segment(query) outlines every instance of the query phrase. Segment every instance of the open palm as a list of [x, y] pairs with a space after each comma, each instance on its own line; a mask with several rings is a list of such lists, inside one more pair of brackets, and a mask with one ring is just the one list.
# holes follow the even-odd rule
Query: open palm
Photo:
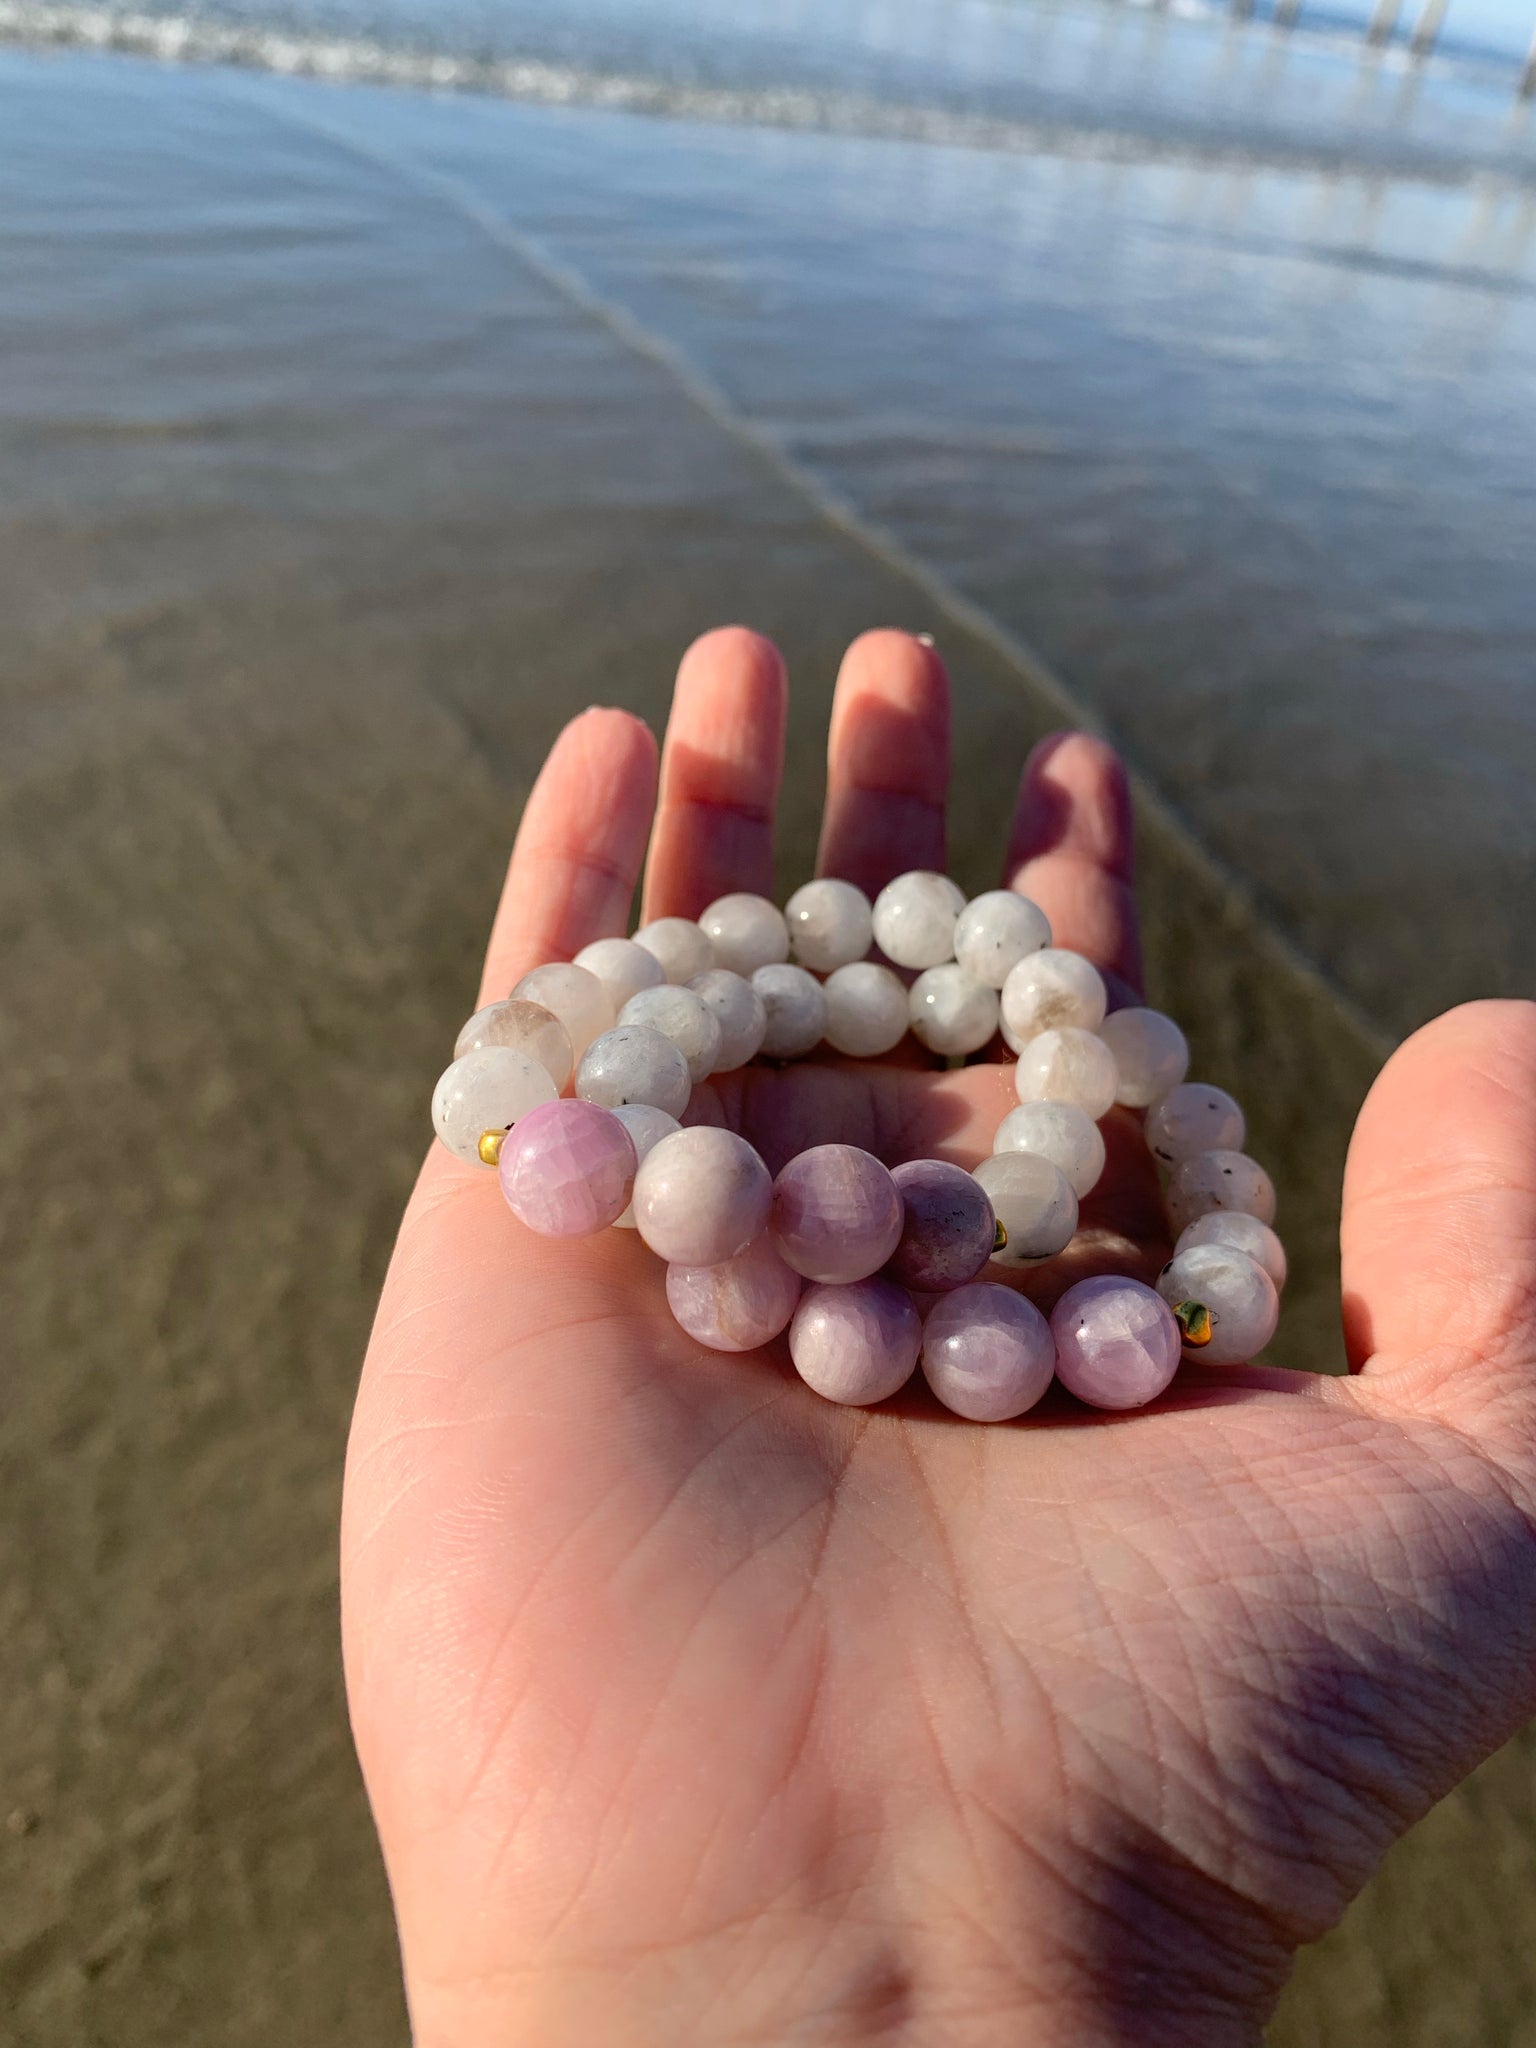
[[[1297, 1945], [1330, 1925], [1394, 1837], [1536, 1707], [1536, 1009], [1487, 1003], [1442, 1018], [1395, 1056], [1363, 1111], [1349, 1163], [1343, 1254], [1355, 1378], [1189, 1371], [1152, 1410], [1094, 1417], [1061, 1400], [1008, 1427], [962, 1424], [915, 1394], [871, 1413], [828, 1406], [795, 1379], [781, 1344], [738, 1358], [701, 1351], [669, 1318], [660, 1265], [630, 1232], [552, 1246], [516, 1224], [491, 1177], [433, 1150], [406, 1215], [367, 1359], [349, 1454], [344, 1524], [344, 1638], [355, 1729], [395, 1896], [415, 2030], [422, 2048], [710, 2043], [1219, 2044], [1255, 2041]], [[699, 642], [680, 673], [653, 831], [654, 744], [624, 713], [588, 712], [563, 734], [529, 803], [490, 948], [483, 1000], [622, 924], [649, 836], [645, 914], [694, 913], [727, 889], [768, 890], [785, 687], [775, 652], [746, 632]], [[820, 868], [874, 889], [904, 868], [943, 867], [948, 689], [931, 649], [891, 632], [857, 642], [838, 680]], [[741, 1128], [774, 1168], [808, 1144], [840, 1137], [886, 1157], [980, 1158], [1011, 1095], [1006, 1067], [937, 1072], [911, 1059], [727, 1076], [695, 1109]], [[1043, 903], [1062, 942], [1135, 983], [1124, 778], [1106, 748], [1077, 736], [1038, 749], [1025, 773], [1006, 877]], [[1070, 1261], [1147, 1273], [1166, 1256], [1165, 1226], [1143, 1149], [1111, 1128], [1109, 1166]]]

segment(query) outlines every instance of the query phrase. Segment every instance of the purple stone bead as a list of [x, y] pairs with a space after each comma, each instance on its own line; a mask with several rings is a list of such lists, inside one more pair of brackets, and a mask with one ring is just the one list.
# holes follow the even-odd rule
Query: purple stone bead
[[1172, 1380], [1180, 1359], [1182, 1335], [1169, 1307], [1153, 1289], [1126, 1277], [1104, 1276], [1079, 1281], [1060, 1298], [1050, 1320], [1057, 1353], [1056, 1374], [1064, 1386], [1079, 1399], [1097, 1408], [1121, 1410], [1139, 1408], [1154, 1399]]
[[827, 1144], [802, 1152], [784, 1167], [774, 1185], [771, 1228], [780, 1254], [792, 1268], [815, 1282], [844, 1285], [876, 1273], [896, 1249], [902, 1230], [902, 1201], [890, 1172], [871, 1154], [851, 1145]]
[[892, 1282], [876, 1277], [844, 1285], [815, 1285], [806, 1291], [790, 1325], [790, 1351], [799, 1375], [822, 1397], [845, 1405], [866, 1406], [882, 1401], [899, 1390], [909, 1379], [921, 1346], [922, 1328], [918, 1311], [908, 1295]]
[[993, 1254], [996, 1223], [991, 1201], [977, 1179], [957, 1166], [931, 1159], [918, 1159], [896, 1167], [891, 1175], [903, 1203], [902, 1237], [886, 1268], [888, 1276], [902, 1285], [925, 1292], [947, 1292], [971, 1281]]
[[562, 1099], [544, 1104], [521, 1118], [504, 1141], [499, 1162], [500, 1185], [511, 1210], [530, 1229], [552, 1238], [590, 1235], [611, 1225], [627, 1206], [637, 1166], [635, 1147], [623, 1123], [607, 1109], [579, 1099]]
[[668, 1266], [666, 1284], [669, 1304], [679, 1325], [700, 1344], [721, 1352], [743, 1352], [767, 1343], [787, 1327], [800, 1297], [804, 1281], [781, 1260], [768, 1237], [763, 1235], [739, 1255], [708, 1267]]
[[1036, 1404], [1049, 1387], [1055, 1367], [1055, 1350], [1050, 1327], [1041, 1312], [1024, 1296], [1000, 1284], [984, 1282], [957, 1288], [932, 1307], [924, 1327], [922, 1357], [923, 1372], [936, 1397], [957, 1414], [978, 1422], [1002, 1421], [1023, 1413]]

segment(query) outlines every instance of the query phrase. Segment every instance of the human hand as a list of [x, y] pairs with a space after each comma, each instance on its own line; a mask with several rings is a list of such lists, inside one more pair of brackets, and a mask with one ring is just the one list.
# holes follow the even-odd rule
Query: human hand
[[[364, 1370], [349, 1452], [343, 1531], [344, 1640], [355, 1733], [389, 1868], [419, 2048], [678, 2048], [787, 2041], [1227, 2048], [1256, 2041], [1297, 1946], [1329, 1927], [1394, 1838], [1536, 1707], [1536, 1007], [1489, 1002], [1442, 1017], [1395, 1054], [1363, 1109], [1350, 1156], [1342, 1234], [1351, 1379], [1195, 1368], [1148, 1411], [1091, 1415], [1056, 1397], [1017, 1425], [967, 1425], [914, 1395], [869, 1413], [830, 1406], [796, 1380], [779, 1345], [739, 1358], [699, 1350], [669, 1317], [660, 1264], [629, 1231], [554, 1246], [519, 1227], [490, 1176], [432, 1148], [400, 1232]], [[590, 711], [562, 734], [529, 801], [491, 941], [481, 1001], [623, 923], [648, 836], [645, 915], [694, 914], [727, 889], [771, 890], [771, 834], [786, 706], [778, 657], [750, 634], [702, 640], [682, 664], [653, 834], [654, 742], [626, 713]], [[948, 688], [932, 651], [886, 632], [855, 643], [837, 685], [820, 867], [874, 890], [902, 869], [944, 866]], [[813, 1061], [722, 1078], [699, 1111], [741, 1128], [775, 1169], [806, 1144], [841, 1138], [882, 1154], [978, 1160], [1012, 1095], [1006, 1066], [938, 1072], [908, 1052], [886, 1063]], [[1025, 773], [1005, 878], [1042, 903], [1061, 942], [1136, 981], [1125, 781], [1108, 749], [1078, 736], [1039, 749]], [[1051, 1284], [1108, 1266], [1150, 1277], [1168, 1253], [1155, 1179], [1125, 1112], [1114, 1113], [1107, 1174]]]

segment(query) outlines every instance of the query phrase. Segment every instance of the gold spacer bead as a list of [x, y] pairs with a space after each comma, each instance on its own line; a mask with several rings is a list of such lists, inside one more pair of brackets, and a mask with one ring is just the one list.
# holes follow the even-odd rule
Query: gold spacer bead
[[1008, 1239], [1008, 1234], [1004, 1224], [999, 1218], [995, 1224], [995, 1228], [993, 1250], [994, 1254], [1007, 1247]]
[[507, 1129], [490, 1129], [482, 1132], [478, 1141], [478, 1152], [480, 1160], [489, 1167], [497, 1167], [507, 1133]]
[[1202, 1348], [1211, 1342], [1214, 1332], [1214, 1319], [1206, 1304], [1190, 1300], [1178, 1303], [1172, 1310], [1181, 1327], [1184, 1342], [1192, 1348]]

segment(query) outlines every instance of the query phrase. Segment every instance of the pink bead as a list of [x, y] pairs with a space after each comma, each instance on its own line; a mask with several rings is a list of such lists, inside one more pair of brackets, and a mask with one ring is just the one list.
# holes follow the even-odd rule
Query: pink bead
[[924, 1292], [946, 1292], [973, 1280], [994, 1253], [996, 1225], [992, 1204], [977, 1179], [957, 1166], [932, 1159], [920, 1159], [895, 1167], [892, 1176], [904, 1206], [902, 1237], [888, 1265], [888, 1276], [902, 1285]]
[[845, 1405], [868, 1406], [890, 1397], [909, 1380], [921, 1346], [922, 1324], [915, 1305], [904, 1290], [881, 1278], [866, 1278], [849, 1285], [814, 1285], [804, 1295], [790, 1325], [790, 1349], [795, 1366], [806, 1383], [825, 1398]]
[[727, 1129], [703, 1125], [685, 1128], [660, 1140], [642, 1162], [634, 1184], [634, 1216], [641, 1237], [660, 1258], [684, 1266], [712, 1266], [743, 1252], [766, 1229], [773, 1187], [766, 1165], [748, 1142]]
[[1008, 1420], [1034, 1407], [1049, 1387], [1056, 1362], [1050, 1326], [1037, 1308], [1021, 1294], [997, 1283], [979, 1282], [947, 1294], [931, 1309], [924, 1327], [922, 1358], [924, 1375], [937, 1398], [956, 1413], [971, 1420], [986, 1422]]
[[781, 1259], [765, 1235], [737, 1256], [708, 1267], [668, 1266], [666, 1285], [669, 1304], [679, 1325], [700, 1344], [720, 1352], [745, 1352], [768, 1342], [786, 1328], [800, 1298], [803, 1282]]
[[1107, 1410], [1139, 1409], [1167, 1388], [1178, 1366], [1182, 1342], [1179, 1328], [1168, 1306], [1154, 1290], [1126, 1277], [1102, 1276], [1078, 1282], [1060, 1298], [1050, 1320], [1057, 1353], [1056, 1373], [1064, 1387], [1087, 1404]]
[[611, 1225], [627, 1206], [637, 1164], [635, 1148], [622, 1122], [607, 1109], [579, 1099], [563, 1099], [543, 1104], [520, 1119], [504, 1141], [499, 1162], [500, 1187], [514, 1214], [530, 1229], [552, 1238], [590, 1235]]
[[851, 1145], [827, 1144], [802, 1152], [784, 1167], [774, 1185], [771, 1228], [781, 1256], [794, 1270], [819, 1283], [847, 1284], [879, 1271], [895, 1250], [902, 1233], [903, 1205], [891, 1173], [871, 1154]]

